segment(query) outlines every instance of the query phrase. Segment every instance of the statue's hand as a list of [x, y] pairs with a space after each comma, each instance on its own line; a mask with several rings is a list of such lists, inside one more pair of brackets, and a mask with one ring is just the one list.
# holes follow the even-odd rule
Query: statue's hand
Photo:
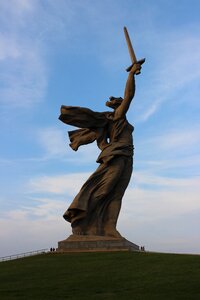
[[140, 60], [136, 62], [135, 62], [125, 70], [128, 72], [130, 72], [137, 75], [140, 74], [140, 71], [142, 67], [140, 66], [145, 62], [145, 58], [144, 58]]
[[131, 67], [130, 72], [134, 74], [139, 74], [141, 69], [142, 68], [140, 63], [134, 63]]

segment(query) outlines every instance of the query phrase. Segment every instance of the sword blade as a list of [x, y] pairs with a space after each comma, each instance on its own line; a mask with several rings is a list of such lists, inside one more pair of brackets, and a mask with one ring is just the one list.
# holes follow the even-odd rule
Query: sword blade
[[124, 27], [124, 32], [128, 48], [128, 49], [132, 63], [136, 63], [137, 61], [135, 53], [133, 49], [131, 41], [126, 27]]

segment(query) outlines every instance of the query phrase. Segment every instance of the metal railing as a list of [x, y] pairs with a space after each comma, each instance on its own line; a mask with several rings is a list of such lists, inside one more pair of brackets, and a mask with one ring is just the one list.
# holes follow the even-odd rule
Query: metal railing
[[41, 254], [47, 253], [50, 250], [48, 249], [39, 249], [41, 250], [37, 250], [23, 253], [11, 255], [6, 256], [2, 257], [0, 257], [0, 262], [5, 261], [17, 259], [30, 256]]

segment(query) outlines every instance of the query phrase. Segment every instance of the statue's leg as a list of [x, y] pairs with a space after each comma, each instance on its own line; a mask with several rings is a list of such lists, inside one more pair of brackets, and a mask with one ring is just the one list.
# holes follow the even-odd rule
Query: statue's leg
[[[116, 229], [116, 225], [121, 206], [121, 200], [130, 179], [132, 168], [128, 167], [127, 161], [131, 159], [121, 156], [123, 157], [116, 157], [107, 165], [102, 164], [97, 169], [84, 184], [79, 193], [75, 198], [67, 211], [65, 212], [64, 217], [67, 221], [71, 222], [73, 234], [99, 235], [120, 236]], [[69, 209], [74, 215], [68, 218]]]
[[84, 222], [84, 220], [82, 219], [77, 221], [76, 221], [71, 224], [72, 229], [72, 233], [75, 235], [85, 235]]
[[[120, 233], [116, 230], [116, 227], [119, 214], [121, 208], [121, 204], [123, 196], [130, 180], [132, 172], [132, 158], [128, 158], [123, 157], [119, 158], [124, 161], [124, 167], [118, 182], [112, 192], [110, 196], [109, 202], [110, 202], [105, 213], [103, 228], [104, 226], [104, 235], [108, 236], [117, 237], [121, 237]], [[117, 164], [120, 161], [116, 161]]]
[[[88, 235], [92, 234], [95, 229], [96, 235], [105, 235], [105, 227], [104, 225], [107, 214], [108, 207], [111, 201], [112, 196], [115, 194], [115, 190], [117, 183], [118, 183], [124, 169], [124, 158], [118, 157], [114, 159], [107, 164], [101, 167], [104, 169], [104, 173], [100, 175], [98, 181], [96, 184], [94, 192], [93, 192], [90, 204], [88, 208], [88, 211], [90, 215], [90, 220], [88, 228]], [[116, 208], [115, 211], [119, 211], [120, 209]], [[118, 206], [118, 203], [115, 204]], [[117, 215], [116, 218], [117, 220]]]
[[121, 207], [121, 199], [114, 199], [110, 204], [108, 208], [108, 210], [106, 214], [105, 223], [103, 224], [104, 230], [104, 235], [106, 236], [117, 237], [121, 237], [120, 233], [117, 231], [116, 226], [119, 214]]
[[72, 227], [72, 233], [76, 235], [98, 235], [97, 229], [97, 225], [95, 225], [96, 221], [96, 214], [95, 216], [96, 211], [90, 211], [96, 208], [94, 201], [95, 190], [99, 190], [98, 185], [102, 186], [101, 183], [102, 179], [106, 173], [105, 167], [102, 163], [97, 169], [88, 179], [84, 184], [79, 192], [63, 216], [65, 220], [70, 222]]

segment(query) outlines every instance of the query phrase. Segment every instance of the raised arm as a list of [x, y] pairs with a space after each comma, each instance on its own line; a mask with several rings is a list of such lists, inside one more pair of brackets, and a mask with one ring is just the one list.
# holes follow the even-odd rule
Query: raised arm
[[126, 84], [124, 93], [124, 97], [122, 102], [120, 106], [115, 110], [114, 118], [115, 120], [121, 118], [125, 116], [129, 108], [131, 102], [134, 96], [135, 92], [135, 80], [134, 75], [137, 71], [141, 69], [141, 65], [139, 64], [133, 64], [133, 65], [130, 70]]

